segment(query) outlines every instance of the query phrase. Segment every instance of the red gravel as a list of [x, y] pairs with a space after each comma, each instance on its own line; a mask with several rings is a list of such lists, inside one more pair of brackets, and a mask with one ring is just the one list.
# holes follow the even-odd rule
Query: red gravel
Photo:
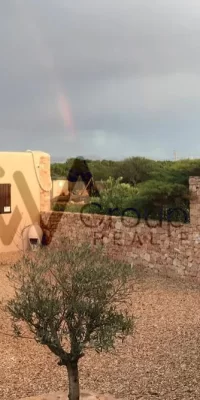
[[[200, 400], [200, 359], [199, 355], [200, 343], [199, 331], [200, 325], [200, 292], [199, 287], [189, 283], [151, 276], [146, 276], [139, 279], [132, 297], [132, 313], [137, 317], [135, 335], [131, 337], [123, 344], [119, 344], [115, 353], [98, 355], [91, 351], [80, 361], [81, 388], [103, 393], [110, 393], [123, 399], [144, 400], [156, 399], [169, 400], [179, 399], [183, 400]], [[0, 400], [12, 400], [34, 395], [67, 389], [67, 374], [64, 367], [59, 367], [54, 356], [45, 348], [37, 344], [34, 340], [18, 339], [8, 336], [11, 332], [9, 317], [0, 310], [0, 352], [1, 356], [0, 377]], [[6, 275], [8, 267], [0, 266], [0, 286], [1, 294], [7, 299], [12, 293]]]

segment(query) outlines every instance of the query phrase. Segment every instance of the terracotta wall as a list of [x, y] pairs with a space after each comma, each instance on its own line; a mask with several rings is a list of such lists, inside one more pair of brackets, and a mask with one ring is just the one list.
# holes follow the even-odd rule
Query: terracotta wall
[[89, 241], [94, 244], [103, 243], [105, 250], [112, 256], [118, 257], [138, 265], [142, 265], [169, 276], [173, 275], [188, 276], [200, 279], [200, 177], [190, 177], [190, 188], [193, 194], [193, 200], [191, 201], [190, 210], [191, 223], [182, 225], [173, 223], [162, 223], [161, 227], [158, 222], [149, 221], [149, 227], [144, 221], [136, 225], [137, 221], [126, 217], [123, 221], [120, 217], [113, 217], [105, 216], [101, 223], [102, 216], [96, 215], [89, 215], [74, 213], [63, 213], [59, 212], [41, 213], [41, 226], [49, 237], [52, 245], [56, 245], [60, 237], [64, 237], [69, 238], [77, 242], [84, 241]]

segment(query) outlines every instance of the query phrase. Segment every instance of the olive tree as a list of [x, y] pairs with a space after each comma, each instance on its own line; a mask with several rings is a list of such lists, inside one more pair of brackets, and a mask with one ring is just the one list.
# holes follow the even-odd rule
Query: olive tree
[[6, 310], [11, 314], [15, 335], [23, 336], [23, 327], [27, 326], [37, 342], [48, 347], [52, 353], [58, 357], [58, 365], [67, 367], [69, 386], [69, 400], [79, 400], [79, 385], [78, 362], [88, 348], [93, 348], [98, 352], [107, 351], [115, 347], [116, 339], [124, 340], [126, 336], [133, 332], [134, 318], [127, 313], [127, 301], [132, 291], [132, 283], [133, 270], [131, 266], [119, 261], [112, 260], [105, 255], [101, 247], [93, 247], [87, 244], [77, 246], [67, 245], [56, 250], [44, 248], [35, 253], [25, 255], [22, 259], [12, 266], [8, 277], [14, 289], [15, 295], [6, 304]]

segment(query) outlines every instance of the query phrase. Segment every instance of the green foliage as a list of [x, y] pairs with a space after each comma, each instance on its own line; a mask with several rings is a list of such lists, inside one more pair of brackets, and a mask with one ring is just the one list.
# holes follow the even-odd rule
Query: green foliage
[[[96, 182], [97, 181], [106, 180], [110, 177], [108, 176], [113, 176], [115, 175], [116, 163], [115, 161], [104, 160], [102, 161], [98, 160], [92, 161], [94, 160], [86, 160], [86, 161], [91, 172]], [[66, 179], [69, 171], [72, 166], [75, 159], [74, 158], [70, 158], [64, 163], [57, 163], [51, 164], [51, 175], [53, 179], [59, 179], [63, 178]]]
[[123, 182], [125, 183], [129, 183], [133, 185], [135, 185], [141, 182], [143, 182], [150, 178], [150, 175], [152, 170], [155, 163], [153, 160], [149, 160], [142, 157], [131, 157], [117, 163], [115, 171], [115, 176], [116, 178], [120, 176], [122, 176]]
[[66, 205], [64, 204], [55, 203], [52, 208], [53, 211], [63, 212], [66, 211]]
[[[91, 198], [91, 202], [95, 203], [99, 203], [101, 205], [101, 209], [98, 213], [104, 214], [108, 214], [110, 209], [112, 209], [112, 215], [121, 215], [123, 209], [125, 209], [131, 206], [133, 207], [134, 196], [137, 194], [138, 190], [134, 187], [129, 184], [123, 183], [121, 177], [116, 180], [111, 177], [104, 183], [104, 188], [101, 192], [101, 196], [99, 199], [95, 198]], [[91, 206], [87, 208], [87, 212], [92, 212], [97, 213], [97, 207]]]
[[77, 246], [64, 242], [62, 246], [57, 250], [42, 249], [33, 256], [26, 256], [12, 267], [9, 278], [15, 289], [15, 297], [7, 302], [6, 309], [12, 317], [15, 324], [15, 334], [22, 334], [20, 322], [25, 322], [36, 339], [40, 344], [45, 345], [60, 359], [60, 364], [65, 365], [79, 360], [84, 354], [84, 350], [89, 347], [93, 347], [97, 352], [114, 348], [115, 338], [123, 339], [133, 331], [133, 318], [128, 316], [127, 311], [122, 311], [121, 307], [125, 304], [132, 291], [130, 279], [133, 275], [133, 270], [131, 266], [118, 261], [113, 261], [104, 255], [101, 247], [93, 249], [90, 245], [84, 244]]
[[80, 212], [82, 205], [78, 204], [73, 204], [69, 203], [68, 205], [68, 203], [64, 204], [56, 203], [52, 206], [52, 210], [58, 212], [72, 212], [76, 213]]
[[[101, 213], [108, 214], [110, 208], [117, 208], [122, 209], [134, 207], [140, 212], [142, 219], [146, 213], [150, 213], [154, 219], [160, 213], [160, 209], [163, 208], [164, 217], [166, 220], [166, 209], [180, 207], [186, 211], [189, 219], [189, 201], [190, 197], [188, 181], [190, 176], [200, 176], [200, 159], [192, 160], [187, 159], [174, 162], [172, 161], [155, 161], [139, 157], [132, 157], [121, 161], [107, 161], [109, 160], [96, 161], [88, 160], [88, 165], [96, 181], [103, 180], [106, 184], [106, 188], [101, 193], [101, 199], [92, 199], [95, 203], [99, 202], [102, 206], [102, 210], [98, 211], [98, 207], [92, 206], [85, 208], [85, 212]], [[70, 164], [74, 159], [67, 160], [65, 164], [61, 164], [63, 169], [60, 174], [65, 171], [65, 176]], [[183, 219], [183, 212], [181, 217], [173, 215], [173, 219], [177, 220]], [[51, 168], [54, 173], [58, 170], [58, 166], [57, 164]], [[119, 215], [120, 211], [114, 211], [113, 215]], [[126, 184], [129, 186], [122, 186]]]
[[[187, 205], [188, 197], [187, 189], [184, 185], [168, 183], [161, 181], [151, 180], [141, 183], [136, 186], [132, 186], [129, 184], [122, 183], [122, 178], [118, 178], [116, 181], [110, 177], [105, 183], [104, 181], [105, 187], [101, 192], [101, 197], [98, 199], [92, 197], [91, 201], [90, 205], [84, 208], [84, 212], [91, 213], [104, 214], [120, 215], [136, 217], [134, 210], [125, 211], [126, 209], [135, 208], [139, 213], [141, 218], [145, 218], [148, 213], [149, 219], [159, 219], [161, 215], [163, 220], [167, 220], [167, 213], [172, 208], [180, 208], [185, 210], [187, 216], [189, 215], [188, 204]], [[172, 221], [180, 221], [185, 222], [185, 215], [182, 211], [174, 213], [171, 218]], [[94, 203], [100, 204], [101, 208], [91, 204]]]
[[[93, 175], [95, 181], [107, 180], [111, 176], [115, 178], [123, 177], [123, 182], [135, 185], [150, 179], [162, 181], [169, 181], [175, 183], [187, 185], [189, 176], [200, 176], [200, 159], [192, 160], [186, 159], [174, 162], [172, 161], [156, 161], [147, 159], [143, 157], [132, 157], [121, 161], [101, 160], [87, 160], [88, 166]], [[55, 163], [51, 165], [51, 173], [53, 178], [67, 177], [67, 174], [73, 163], [74, 158], [70, 158], [64, 163]]]

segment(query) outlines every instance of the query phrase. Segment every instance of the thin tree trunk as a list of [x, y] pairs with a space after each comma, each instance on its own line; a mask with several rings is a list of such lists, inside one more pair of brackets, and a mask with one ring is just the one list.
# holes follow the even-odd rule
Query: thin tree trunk
[[69, 400], [79, 400], [80, 393], [79, 388], [79, 383], [78, 366], [78, 362], [72, 362], [74, 363], [69, 363], [67, 366], [68, 375], [69, 387], [69, 397], [68, 395]]

